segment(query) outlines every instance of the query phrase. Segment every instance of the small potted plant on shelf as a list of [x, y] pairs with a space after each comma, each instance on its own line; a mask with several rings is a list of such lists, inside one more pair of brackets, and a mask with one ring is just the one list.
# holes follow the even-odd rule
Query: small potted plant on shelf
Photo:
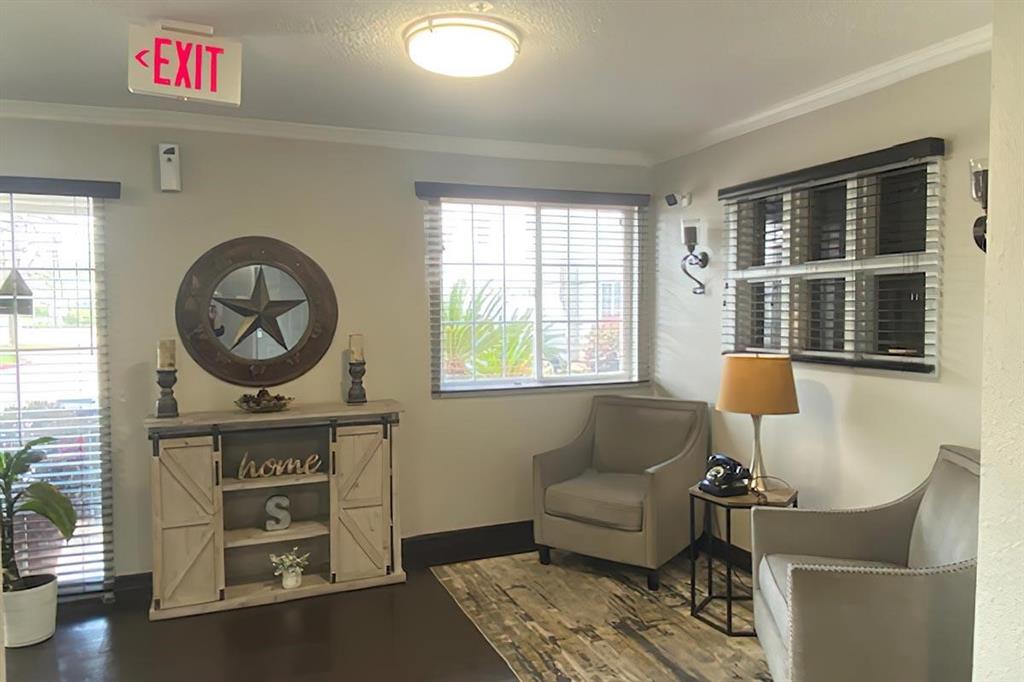
[[294, 547], [292, 551], [280, 555], [270, 554], [269, 558], [275, 569], [274, 575], [280, 575], [282, 580], [282, 588], [289, 589], [300, 587], [302, 580], [302, 574], [304, 569], [308, 564], [309, 553], [298, 555], [298, 547]]
[[22, 513], [35, 513], [49, 520], [66, 541], [73, 535], [77, 522], [77, 515], [69, 499], [54, 486], [45, 482], [24, 480], [30, 472], [31, 466], [44, 458], [44, 453], [36, 448], [54, 442], [50, 436], [31, 440], [16, 452], [0, 452], [0, 523], [3, 537], [2, 544], [5, 646], [10, 647], [28, 646], [46, 640], [54, 634], [57, 602], [57, 577], [51, 574], [22, 575], [17, 564], [14, 547], [14, 515]]

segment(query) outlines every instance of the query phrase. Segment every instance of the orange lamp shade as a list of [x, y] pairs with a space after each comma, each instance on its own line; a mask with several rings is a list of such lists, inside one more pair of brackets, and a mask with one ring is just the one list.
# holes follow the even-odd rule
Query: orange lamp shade
[[719, 411], [757, 415], [788, 414], [798, 413], [799, 409], [790, 357], [779, 355], [730, 354], [724, 356], [719, 395], [716, 407]]

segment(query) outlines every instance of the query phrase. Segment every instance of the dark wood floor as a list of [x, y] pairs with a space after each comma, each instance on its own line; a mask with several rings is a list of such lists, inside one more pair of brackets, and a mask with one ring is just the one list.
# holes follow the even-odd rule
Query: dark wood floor
[[147, 620], [148, 595], [143, 589], [120, 595], [113, 606], [87, 602], [61, 606], [56, 637], [37, 646], [8, 650], [8, 679], [12, 682], [184, 682], [245, 681], [418, 682], [471, 682], [515, 681], [515, 676], [426, 568], [410, 569], [408, 583], [273, 605], [152, 623]]

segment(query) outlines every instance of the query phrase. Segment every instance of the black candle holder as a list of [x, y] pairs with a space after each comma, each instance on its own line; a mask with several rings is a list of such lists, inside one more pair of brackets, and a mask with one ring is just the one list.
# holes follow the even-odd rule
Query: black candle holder
[[155, 416], [161, 418], [178, 416], [178, 404], [173, 392], [173, 387], [176, 383], [177, 379], [177, 369], [157, 369], [157, 383], [161, 390], [159, 398], [156, 403], [156, 409]]
[[350, 404], [362, 404], [367, 402], [366, 392], [363, 386], [362, 380], [366, 372], [366, 365], [365, 361], [358, 362], [350, 361], [348, 369], [351, 380], [351, 385], [348, 391], [346, 402]]

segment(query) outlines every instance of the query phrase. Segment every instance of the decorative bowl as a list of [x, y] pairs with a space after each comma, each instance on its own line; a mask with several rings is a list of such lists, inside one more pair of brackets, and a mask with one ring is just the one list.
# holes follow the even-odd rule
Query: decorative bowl
[[288, 409], [289, 405], [294, 399], [280, 394], [272, 395], [265, 389], [261, 389], [255, 395], [251, 394], [244, 394], [233, 403], [247, 413], [266, 413], [282, 411]]

